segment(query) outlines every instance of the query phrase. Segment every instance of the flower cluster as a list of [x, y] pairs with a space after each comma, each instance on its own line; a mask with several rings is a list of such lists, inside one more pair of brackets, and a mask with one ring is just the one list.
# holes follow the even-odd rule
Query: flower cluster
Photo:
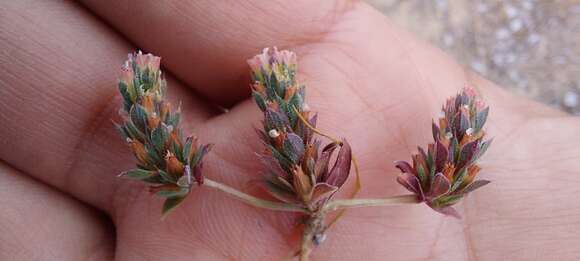
[[[276, 198], [284, 202], [298, 205], [314, 211], [327, 201], [347, 180], [351, 165], [351, 150], [349, 145], [346, 141], [330, 143], [320, 150], [321, 141], [314, 138], [317, 115], [312, 115], [305, 101], [305, 86], [299, 84], [296, 79], [296, 55], [289, 51], [281, 51], [266, 48], [263, 52], [248, 61], [252, 71], [252, 94], [256, 103], [264, 114], [263, 129], [257, 131], [266, 148], [264, 153], [259, 156], [267, 168], [263, 183], [267, 191]], [[330, 168], [331, 158], [337, 148], [340, 148], [334, 164]]]
[[474, 90], [468, 87], [463, 90], [458, 95], [447, 100], [442, 110], [442, 116], [439, 120], [439, 126], [434, 121], [432, 130], [434, 142], [428, 145], [427, 151], [419, 147], [418, 154], [412, 155], [412, 166], [409, 162], [399, 161], [394, 164], [403, 172], [398, 176], [397, 181], [410, 191], [417, 195], [418, 199], [425, 202], [432, 208], [442, 213], [458, 217], [457, 213], [451, 206], [456, 203], [467, 194], [489, 183], [485, 180], [475, 180], [480, 168], [475, 162], [486, 152], [492, 140], [483, 141], [485, 134], [483, 127], [486, 121], [489, 109], [477, 96]]
[[151, 191], [166, 199], [163, 210], [164, 214], [178, 205], [186, 197], [194, 183], [203, 184], [203, 177], [201, 172], [203, 156], [210, 150], [211, 145], [199, 145], [196, 137], [190, 136], [184, 139], [179, 125], [180, 117], [180, 110], [172, 111], [169, 103], [165, 101], [166, 81], [161, 77], [160, 64], [160, 58], [149, 54], [138, 53], [130, 54], [122, 69], [122, 74], [119, 84], [119, 90], [123, 98], [123, 108], [120, 113], [124, 119], [123, 124], [116, 124], [119, 133], [126, 141], [138, 161], [137, 168], [121, 173], [120, 176], [143, 181], [149, 183]]

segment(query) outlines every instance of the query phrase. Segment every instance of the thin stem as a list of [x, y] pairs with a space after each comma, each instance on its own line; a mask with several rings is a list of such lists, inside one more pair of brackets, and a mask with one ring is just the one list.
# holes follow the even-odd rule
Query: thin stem
[[343, 143], [339, 140], [329, 135], [322, 132], [313, 126], [303, 117], [298, 109], [294, 106], [293, 107], [293, 108], [299, 118], [303, 123], [304, 124], [314, 132], [322, 136], [327, 138], [333, 142], [334, 143], [338, 144], [342, 144]]
[[273, 210], [282, 211], [295, 212], [310, 213], [307, 209], [300, 207], [284, 203], [274, 202], [257, 198], [257, 197], [252, 196], [221, 183], [205, 178], [203, 185], [219, 190], [239, 199], [250, 205], [255, 207]]
[[325, 212], [334, 211], [340, 209], [354, 208], [359, 207], [382, 206], [391, 206], [420, 203], [416, 195], [401, 195], [387, 198], [377, 199], [357, 199], [337, 200], [329, 202], [324, 208]]

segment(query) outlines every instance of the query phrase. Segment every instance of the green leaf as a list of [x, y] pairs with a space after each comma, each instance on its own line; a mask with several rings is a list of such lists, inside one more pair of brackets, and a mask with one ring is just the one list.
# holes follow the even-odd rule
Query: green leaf
[[419, 164], [417, 167], [417, 171], [418, 177], [420, 181], [422, 186], [425, 187], [427, 183], [427, 179], [425, 171], [422, 165]]
[[154, 176], [155, 176], [156, 172], [155, 171], [151, 171], [140, 169], [134, 169], [127, 171], [120, 174], [119, 177], [129, 178], [131, 179], [142, 180], [150, 178]]
[[169, 136], [165, 127], [164, 124], [162, 124], [152, 131], [151, 136], [151, 140], [155, 148], [156, 148], [157, 152], [162, 153], [165, 151], [165, 143]]
[[191, 164], [192, 159], [194, 156], [193, 154], [190, 159], [189, 157], [188, 157], [191, 151], [192, 141], [193, 143], [193, 139], [192, 137], [188, 137], [184, 145], [182, 155], [183, 153], [184, 161], [187, 164]]
[[162, 170], [158, 170], [159, 175], [160, 175], [165, 182], [172, 183], [176, 183], [177, 181], [177, 179], [171, 175], [166, 172]]
[[129, 113], [131, 121], [134, 123], [138, 130], [139, 130], [144, 133], [146, 132], [147, 120], [148, 116], [146, 111], [141, 105], [137, 104], [133, 105]]
[[144, 145], [150, 160], [153, 161], [154, 165], [158, 166], [159, 167], [164, 166], [165, 162], [161, 156], [157, 152], [153, 145], [149, 143], [145, 143]]
[[475, 128], [478, 132], [483, 127], [485, 123], [489, 113], [489, 107], [488, 107], [483, 110], [477, 113], [475, 117]]
[[174, 129], [178, 127], [180, 120], [181, 113], [178, 111], [177, 111], [168, 115], [168, 116], [166, 119], [166, 124], [173, 127]]
[[125, 129], [128, 135], [133, 139], [144, 140], [144, 134], [139, 130], [137, 128], [133, 122], [132, 123], [131, 119], [128, 119], [125, 123]]
[[119, 81], [118, 87], [121, 94], [123, 98], [124, 102], [124, 110], [127, 112], [129, 112], [133, 102], [130, 95], [128, 91], [128, 87], [126, 83], [122, 81]]
[[271, 152], [273, 157], [278, 161], [280, 165], [284, 170], [288, 172], [291, 170], [292, 162], [287, 157], [283, 155], [274, 147], [268, 144], [267, 143], [268, 148]]
[[257, 105], [262, 111], [266, 110], [266, 103], [263, 97], [258, 92], [254, 91], [252, 91], [252, 95]]
[[460, 175], [457, 175], [453, 182], [453, 184], [450, 190], [452, 192], [454, 191], [462, 184], [463, 180], [467, 174], [467, 168], [465, 167], [463, 168], [462, 168], [459, 174]]
[[456, 195], [452, 195], [439, 197], [434, 203], [433, 205], [438, 208], [447, 207], [445, 206], [450, 206], [456, 203], [463, 198], [464, 195], [462, 194], [458, 194]]
[[165, 202], [163, 206], [162, 213], [162, 219], [166, 218], [168, 214], [172, 212], [176, 207], [180, 205], [186, 197], [184, 196], [180, 197], [178, 197], [168, 198]]
[[125, 127], [114, 122], [113, 123], [115, 127], [115, 128], [119, 134], [124, 140], [130, 137], [126, 130], [125, 131]]
[[165, 198], [171, 198], [180, 197], [184, 197], [189, 193], [189, 189], [185, 188], [174, 188], [176, 189], [171, 189], [161, 190], [156, 193], [156, 195]]

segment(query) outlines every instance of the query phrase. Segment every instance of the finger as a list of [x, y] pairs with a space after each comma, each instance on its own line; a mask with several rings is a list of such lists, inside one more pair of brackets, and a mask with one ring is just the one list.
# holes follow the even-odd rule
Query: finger
[[[1, 3], [0, 44], [0, 69], [3, 73], [0, 82], [0, 117], [2, 124], [0, 131], [0, 158], [41, 180], [101, 208], [107, 208], [115, 189], [114, 176], [133, 162], [113, 128], [110, 120], [115, 117], [121, 103], [117, 92], [116, 83], [120, 66], [131, 46], [76, 4], [69, 2], [39, 1], [6, 1]], [[190, 123], [200, 123], [211, 115], [205, 104], [191, 94], [189, 90], [168, 76], [170, 100], [175, 104], [181, 99]]]
[[248, 97], [249, 93], [245, 80], [247, 71], [245, 60], [266, 46], [292, 47], [315, 41], [323, 36], [334, 20], [350, 9], [351, 1], [321, 1], [314, 4], [310, 1], [138, 1], [131, 0], [115, 1], [103, 1], [87, 0], [82, 2], [91, 9], [140, 46], [164, 57], [167, 65], [178, 77], [194, 87], [199, 91], [218, 103], [227, 106]]
[[111, 223], [100, 213], [41, 183], [35, 181], [0, 161], [0, 204], [2, 208], [0, 215], [0, 260], [109, 260], [113, 257], [114, 243], [114, 233]]

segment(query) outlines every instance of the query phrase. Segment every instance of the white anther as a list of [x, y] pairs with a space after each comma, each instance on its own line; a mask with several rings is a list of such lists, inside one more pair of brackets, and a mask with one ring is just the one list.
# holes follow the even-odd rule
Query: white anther
[[276, 129], [273, 129], [268, 132], [269, 137], [273, 138], [277, 138], [280, 134]]
[[453, 138], [453, 134], [451, 132], [447, 132], [445, 136], [448, 140], [449, 139]]
[[472, 135], [474, 133], [474, 129], [473, 128], [469, 128], [464, 132], [468, 135]]

